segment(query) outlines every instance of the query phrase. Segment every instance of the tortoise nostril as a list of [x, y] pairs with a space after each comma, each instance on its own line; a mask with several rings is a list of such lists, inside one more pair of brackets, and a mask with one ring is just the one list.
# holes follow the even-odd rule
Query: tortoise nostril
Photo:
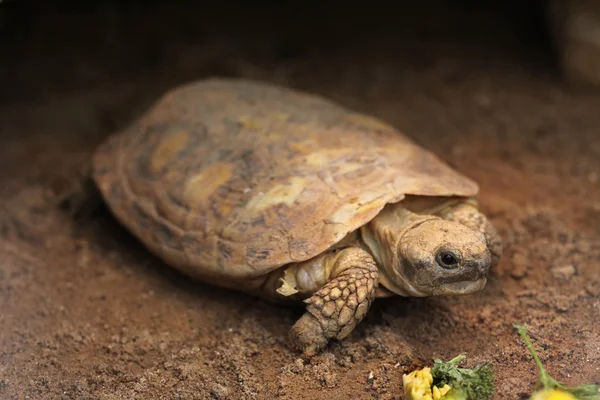
[[489, 257], [486, 258], [478, 261], [476, 267], [479, 272], [483, 275], [487, 273], [489, 269], [490, 264], [490, 260]]

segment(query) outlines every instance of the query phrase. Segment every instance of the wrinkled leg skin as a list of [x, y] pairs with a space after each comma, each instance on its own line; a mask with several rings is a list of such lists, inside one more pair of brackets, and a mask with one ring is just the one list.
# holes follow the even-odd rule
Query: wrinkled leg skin
[[305, 313], [290, 330], [290, 340], [293, 346], [302, 352], [304, 356], [311, 357], [324, 348], [331, 339], [342, 339], [348, 336], [356, 326], [366, 315], [375, 297], [375, 291], [378, 285], [378, 269], [374, 260], [367, 252], [358, 248], [349, 248], [341, 251], [331, 275], [331, 280], [305, 301], [307, 305]]

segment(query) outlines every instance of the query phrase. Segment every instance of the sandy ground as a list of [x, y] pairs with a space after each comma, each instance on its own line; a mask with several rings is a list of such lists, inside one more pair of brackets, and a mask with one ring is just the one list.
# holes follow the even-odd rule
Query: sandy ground
[[[561, 83], [548, 48], [529, 14], [507, 7], [494, 13], [481, 6], [462, 13], [459, 7], [446, 10], [406, 9], [401, 13], [354, 11], [332, 6], [296, 6], [292, 11], [256, 9], [229, 11], [155, 9], [142, 13], [134, 7], [120, 14], [108, 4], [96, 12], [49, 13], [50, 3], [37, 5], [37, 14], [11, 3], [0, 5], [0, 136], [0, 399], [400, 399], [403, 372], [465, 352], [469, 366], [486, 361], [493, 363], [497, 377], [496, 399], [526, 399], [537, 377], [535, 366], [510, 324], [525, 322], [550, 372], [571, 385], [600, 379], [600, 94], [571, 91]], [[463, 298], [391, 299], [376, 301], [368, 316], [348, 339], [335, 343], [309, 362], [303, 362], [286, 344], [287, 331], [302, 311], [194, 282], [152, 257], [102, 208], [90, 220], [74, 221], [55, 206], [56, 194], [68, 186], [100, 140], [131, 121], [170, 86], [211, 75], [243, 76], [271, 81], [319, 93], [391, 123], [481, 184], [481, 204], [505, 239], [506, 249], [502, 263], [493, 271], [485, 291]]]

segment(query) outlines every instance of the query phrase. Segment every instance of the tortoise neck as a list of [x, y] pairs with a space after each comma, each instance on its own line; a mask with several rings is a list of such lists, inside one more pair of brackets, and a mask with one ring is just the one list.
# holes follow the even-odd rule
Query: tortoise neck
[[425, 214], [418, 214], [407, 210], [398, 203], [386, 206], [371, 222], [360, 228], [361, 241], [380, 267], [380, 284], [400, 296], [419, 296], [423, 295], [402, 275], [402, 256], [399, 252], [400, 243], [405, 233], [417, 226], [427, 221], [439, 219], [439, 217]]

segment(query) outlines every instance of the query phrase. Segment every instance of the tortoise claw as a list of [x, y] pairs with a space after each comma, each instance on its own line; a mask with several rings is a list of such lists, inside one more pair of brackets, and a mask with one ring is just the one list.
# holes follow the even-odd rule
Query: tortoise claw
[[317, 318], [307, 311], [294, 325], [290, 330], [289, 335], [289, 339], [293, 347], [302, 352], [302, 356], [309, 358], [315, 355], [325, 347], [329, 340], [325, 335], [322, 327]]

